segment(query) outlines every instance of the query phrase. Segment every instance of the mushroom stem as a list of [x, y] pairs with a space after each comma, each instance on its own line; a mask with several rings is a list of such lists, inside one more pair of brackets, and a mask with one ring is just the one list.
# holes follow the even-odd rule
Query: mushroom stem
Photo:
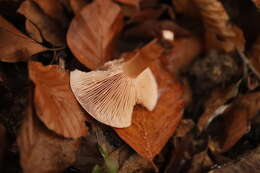
[[159, 57], [164, 49], [159, 43], [154, 43], [158, 41], [156, 40], [154, 40], [141, 49], [135, 55], [135, 56], [123, 64], [123, 70], [124, 72], [128, 77], [135, 78], [147, 68], [153, 61]]

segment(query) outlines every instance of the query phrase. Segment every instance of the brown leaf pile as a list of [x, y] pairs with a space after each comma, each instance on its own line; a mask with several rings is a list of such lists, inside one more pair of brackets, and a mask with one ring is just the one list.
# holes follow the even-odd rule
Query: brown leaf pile
[[[236, 172], [255, 173], [259, 172], [260, 92], [260, 45], [259, 22], [260, 16], [258, 10], [260, 2], [256, 0], [240, 1], [200, 0], [173, 0], [169, 1], [157, 0], [18, 0], [0, 1], [0, 156], [0, 172], [49, 173], [81, 173], [85, 172], [102, 173], [162, 172], [166, 173], [181, 172], [194, 173], [207, 172], [216, 173], [220, 172], [231, 173]], [[151, 70], [158, 88], [158, 99], [155, 108], [151, 111], [140, 105], [135, 105], [132, 115], [132, 124], [126, 128], [112, 128], [91, 118], [79, 104], [71, 89], [70, 72], [77, 70], [92, 74], [97, 74], [115, 66], [125, 74], [126, 64], [132, 68], [126, 72], [140, 72], [148, 66]], [[103, 94], [108, 94], [96, 88], [91, 96], [95, 103], [102, 102]], [[129, 98], [124, 95], [130, 93], [125, 86], [124, 92], [117, 92], [115, 96], [123, 95], [120, 99]], [[134, 93], [141, 94], [146, 94], [143, 88]], [[118, 104], [108, 110], [120, 110]], [[93, 80], [99, 79], [100, 75], [93, 75]], [[118, 91], [111, 84], [109, 90]], [[122, 62], [122, 67], [112, 62]], [[154, 44], [159, 51], [154, 52]], [[119, 113], [123, 120], [125, 115]], [[111, 106], [109, 100], [105, 103]], [[103, 115], [104, 120], [109, 116]], [[174, 36], [174, 40], [168, 38]]]

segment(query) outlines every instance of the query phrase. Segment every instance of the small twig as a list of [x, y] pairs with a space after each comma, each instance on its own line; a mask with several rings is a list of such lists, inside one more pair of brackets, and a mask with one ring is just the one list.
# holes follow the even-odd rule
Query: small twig
[[248, 65], [248, 66], [252, 71], [259, 79], [260, 81], [260, 74], [255, 68], [246, 56], [242, 51], [238, 50], [237, 51], [238, 53], [241, 58], [246, 65]]

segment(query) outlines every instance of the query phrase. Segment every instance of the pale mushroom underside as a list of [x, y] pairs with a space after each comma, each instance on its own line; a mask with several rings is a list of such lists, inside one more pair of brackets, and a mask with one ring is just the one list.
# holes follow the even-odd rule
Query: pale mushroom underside
[[132, 121], [132, 114], [134, 106], [137, 103], [141, 104], [151, 111], [155, 106], [157, 102], [158, 94], [156, 81], [150, 69], [148, 68], [141, 73], [137, 78], [131, 78], [125, 75], [122, 70], [121, 65], [111, 65], [111, 63], [107, 65], [108, 69], [94, 71], [88, 72], [84, 72], [77, 70], [71, 72], [70, 80], [70, 84], [73, 92], [76, 98], [83, 108], [93, 117], [97, 120], [107, 125], [119, 128], [122, 128], [130, 126]]

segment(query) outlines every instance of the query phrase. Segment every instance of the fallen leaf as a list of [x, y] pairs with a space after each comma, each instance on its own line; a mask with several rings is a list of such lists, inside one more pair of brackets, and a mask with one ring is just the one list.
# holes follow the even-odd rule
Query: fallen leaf
[[43, 41], [41, 34], [38, 28], [31, 22], [27, 19], [25, 23], [26, 30], [28, 34], [29, 34], [31, 38], [40, 43], [44, 42]]
[[29, 62], [29, 73], [30, 79], [34, 82], [35, 86], [34, 100], [36, 112], [40, 119], [48, 128], [65, 137], [76, 138], [87, 135], [87, 129], [85, 123], [86, 118], [81, 108], [77, 102], [70, 88], [69, 81], [69, 73], [61, 69], [56, 65], [43, 66], [41, 63], [35, 62]]
[[0, 15], [0, 44], [1, 42], [0, 51], [0, 61], [7, 62], [16, 62], [29, 60], [31, 57], [33, 55], [40, 52], [45, 51], [48, 49], [44, 47], [36, 42], [25, 35], [23, 34], [11, 24], [2, 17]]
[[77, 14], [79, 11], [80, 13], [80, 11], [88, 2], [85, 0], [70, 0], [70, 5], [72, 9], [72, 12], [73, 10], [74, 14]]
[[184, 137], [189, 133], [192, 128], [194, 128], [195, 124], [194, 124], [193, 120], [189, 119], [183, 119], [179, 124], [177, 128], [175, 133], [175, 137]]
[[187, 168], [192, 157], [194, 151], [194, 147], [192, 143], [193, 139], [189, 136], [185, 136], [185, 137], [179, 139], [173, 138], [174, 150], [171, 151], [170, 157], [165, 169], [165, 173], [180, 172], [187, 172]]
[[216, 131], [221, 132], [221, 134], [212, 136], [212, 133], [211, 135], [212, 137], [209, 144], [210, 149], [215, 152], [225, 152], [232, 148], [238, 141], [244, 135], [249, 132], [250, 126], [250, 120], [252, 120], [257, 114], [260, 108], [260, 92], [254, 92], [256, 93], [252, 93], [246, 94], [237, 98], [232, 105], [228, 108], [226, 110], [221, 117], [222, 117], [222, 121], [218, 122], [220, 126], [216, 127]]
[[248, 60], [247, 60], [249, 64], [248, 64], [249, 66], [258, 78], [260, 79], [260, 36], [259, 36], [253, 45], [251, 50], [250, 52], [250, 56]]
[[205, 129], [215, 117], [223, 113], [227, 107], [225, 104], [228, 100], [234, 97], [238, 94], [238, 86], [237, 84], [233, 84], [229, 86], [224, 88], [218, 88], [214, 90], [213, 90], [207, 101], [206, 101], [204, 105], [205, 109], [204, 113], [200, 116], [198, 123], [198, 127], [201, 131]]
[[114, 0], [117, 2], [127, 5], [133, 6], [134, 7], [139, 8], [139, 6], [140, 0]]
[[120, 167], [119, 173], [131, 173], [136, 172], [140, 173], [153, 172], [154, 169], [153, 166], [150, 161], [147, 160], [143, 158], [136, 154], [133, 154], [126, 160], [121, 168]]
[[221, 51], [230, 52], [231, 52], [237, 49], [243, 51], [245, 46], [245, 39], [243, 33], [239, 28], [234, 25], [230, 24], [229, 19], [230, 21], [229, 15], [228, 15], [220, 1], [216, 0], [193, 0], [194, 3], [199, 9], [203, 23], [204, 23], [205, 33], [206, 48], [211, 49], [217, 49]]
[[43, 11], [46, 15], [58, 22], [65, 28], [68, 24], [68, 19], [67, 17], [64, 9], [61, 2], [58, 0], [33, 0]]
[[[136, 106], [133, 113], [133, 118], [131, 127], [120, 129], [115, 129], [118, 135], [138, 153], [142, 156], [150, 160], [152, 160], [161, 150], [168, 140], [173, 134], [182, 117], [182, 113], [184, 108], [183, 98], [183, 92], [181, 86], [176, 79], [173, 79], [167, 72], [163, 70], [158, 61], [157, 61], [150, 67], [157, 80], [159, 89], [159, 99], [157, 105], [154, 110], [150, 112], [146, 109], [140, 106]], [[163, 129], [163, 132], [160, 130]]]
[[22, 167], [24, 173], [61, 173], [68, 167], [73, 164], [76, 158], [76, 153], [79, 147], [79, 140], [73, 140], [65, 139], [56, 135], [45, 127], [41, 123], [37, 118], [34, 112], [33, 103], [32, 105], [32, 98], [28, 106], [25, 119], [24, 120], [18, 136], [17, 141], [20, 152], [20, 163]]
[[260, 0], [252, 0], [252, 3], [253, 1], [256, 7], [260, 7]]
[[[174, 42], [172, 43], [173, 47], [173, 48], [166, 56], [162, 56], [162, 62], [168, 71], [172, 73], [171, 74], [175, 75], [180, 73], [184, 71], [194, 60], [201, 52], [202, 50], [202, 45], [199, 39], [193, 36], [189, 37], [176, 38]], [[187, 46], [189, 49], [189, 51], [187, 51]]]
[[26, 0], [20, 6], [17, 12], [23, 15], [34, 24], [38, 27], [44, 39], [49, 42], [55, 46], [63, 46], [65, 43], [65, 34], [60, 26], [51, 18], [47, 16], [44, 12], [34, 1]]
[[[96, 0], [82, 9], [71, 22], [67, 35], [67, 39], [68, 45], [72, 52], [75, 56], [82, 64], [91, 69], [95, 69], [103, 65], [106, 61], [111, 59], [113, 54], [113, 42], [116, 36], [120, 31], [123, 25], [123, 17], [119, 6], [118, 6], [110, 0], [102, 1], [104, 0]], [[108, 8], [110, 10], [104, 10]]]
[[191, 163], [191, 167], [188, 172], [189, 173], [194, 173], [207, 172], [210, 168], [211, 167], [215, 164], [214, 163], [210, 158], [207, 152], [208, 151], [205, 151], [198, 153], [194, 155]]
[[2, 170], [3, 163], [4, 159], [5, 150], [6, 142], [6, 132], [5, 128], [1, 123], [0, 125], [0, 170]]
[[259, 162], [260, 158], [260, 147], [258, 146], [257, 148], [245, 154], [241, 157], [235, 161], [232, 162], [224, 165], [222, 167], [221, 165], [219, 166], [215, 169], [211, 171], [208, 172], [211, 173], [255, 173], [259, 172], [259, 168], [260, 166]]

